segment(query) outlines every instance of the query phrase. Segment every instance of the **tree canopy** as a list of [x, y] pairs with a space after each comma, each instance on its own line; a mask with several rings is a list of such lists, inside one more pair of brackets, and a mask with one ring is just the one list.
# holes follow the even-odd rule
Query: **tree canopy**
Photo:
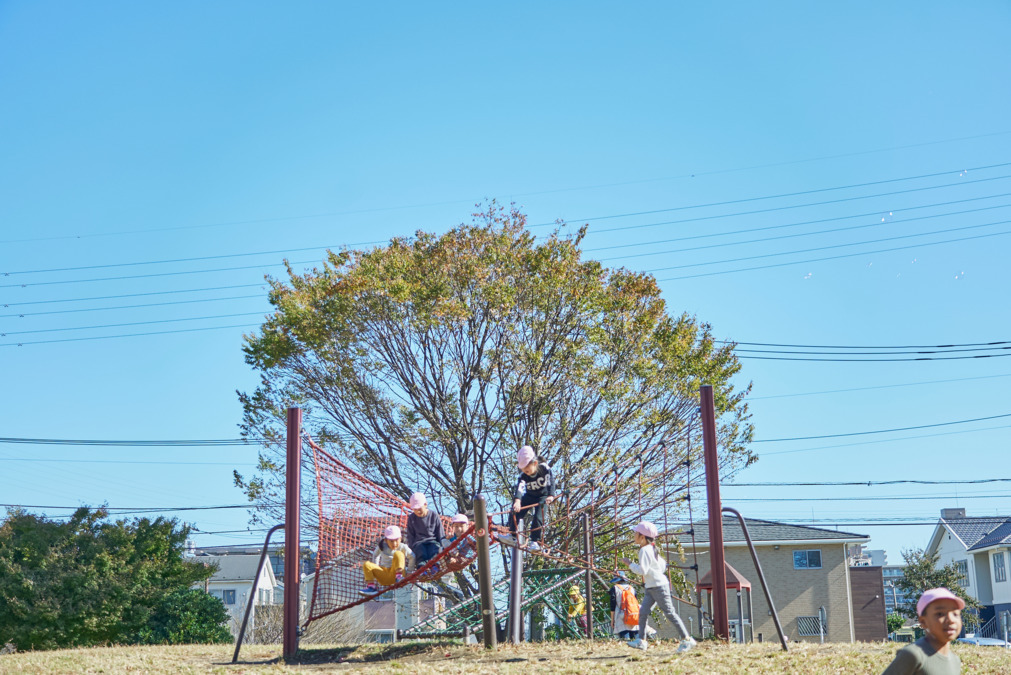
[[[906, 566], [903, 572], [903, 576], [895, 581], [895, 586], [905, 592], [905, 596], [909, 599], [907, 603], [896, 607], [897, 612], [913, 618], [917, 618], [916, 603], [924, 592], [932, 588], [945, 587], [966, 602], [966, 610], [978, 610], [981, 606], [978, 601], [967, 593], [962, 585], [966, 578], [953, 562], [939, 567], [939, 554], [926, 552], [922, 549], [909, 549], [902, 552]], [[963, 612], [963, 623], [969, 628], [979, 623], [976, 612]]]
[[[624, 269], [610, 269], [582, 255], [583, 230], [564, 236], [560, 229], [536, 237], [526, 227], [523, 213], [492, 203], [466, 223], [439, 235], [423, 232], [368, 250], [329, 251], [321, 266], [301, 275], [289, 267], [287, 279], [269, 278], [272, 311], [256, 334], [246, 336], [245, 357], [262, 378], [254, 392], [240, 392], [244, 436], [264, 443], [258, 476], [236, 476], [236, 482], [261, 506], [263, 519], [279, 518], [282, 509], [285, 408], [301, 406], [306, 427], [316, 440], [364, 475], [401, 498], [421, 489], [440, 512], [468, 511], [477, 492], [504, 503], [516, 478], [515, 450], [528, 443], [549, 463], [571, 506], [616, 501], [623, 517], [649, 517], [663, 503], [675, 510], [688, 476], [683, 463], [701, 450], [697, 413], [699, 385], [712, 384], [716, 400], [721, 461], [725, 475], [755, 459], [746, 447], [753, 433], [745, 396], [751, 385], [736, 388], [732, 378], [740, 369], [731, 344], [715, 341], [709, 325], [686, 313], [670, 313], [653, 276]], [[303, 482], [311, 495], [313, 476], [309, 469]]]
[[[215, 636], [214, 625], [220, 616], [213, 607], [185, 610], [199, 615], [198, 623], [213, 625], [194, 634], [180, 628], [169, 598], [212, 575], [214, 570], [184, 558], [183, 547], [188, 530], [176, 527], [176, 521], [166, 519], [107, 522], [105, 510], [80, 508], [64, 523], [13, 510], [0, 526], [0, 644], [10, 642], [21, 650], [160, 641], [176, 641], [205, 641]], [[176, 626], [175, 631], [162, 631], [160, 626]], [[223, 634], [218, 630], [213, 641], [220, 641]]]

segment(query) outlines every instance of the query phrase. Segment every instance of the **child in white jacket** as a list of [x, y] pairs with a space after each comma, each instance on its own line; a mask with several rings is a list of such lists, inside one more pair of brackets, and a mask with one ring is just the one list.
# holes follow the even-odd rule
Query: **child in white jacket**
[[645, 594], [639, 613], [639, 637], [629, 642], [629, 646], [643, 650], [647, 649], [646, 635], [648, 618], [654, 604], [658, 605], [663, 613], [674, 626], [681, 640], [677, 652], [684, 652], [694, 647], [697, 643], [688, 633], [683, 622], [676, 612], [673, 604], [669, 582], [665, 575], [666, 562], [662, 556], [658, 556], [654, 542], [659, 533], [656, 526], [650, 522], [642, 521], [634, 529], [636, 543], [639, 547], [638, 564], [626, 558], [622, 559], [632, 572], [644, 576]]

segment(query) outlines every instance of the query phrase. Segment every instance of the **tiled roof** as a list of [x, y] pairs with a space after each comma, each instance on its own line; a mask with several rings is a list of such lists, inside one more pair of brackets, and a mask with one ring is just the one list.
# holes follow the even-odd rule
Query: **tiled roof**
[[969, 550], [984, 548], [1011, 541], [1011, 517], [998, 516], [994, 517], [973, 517], [946, 519], [941, 519], [953, 533], [961, 539]]
[[[796, 525], [772, 521], [746, 518], [746, 523], [753, 542], [774, 541], [798, 541], [827, 540], [852, 541], [856, 539], [869, 539], [868, 535], [858, 534], [808, 526]], [[736, 517], [723, 516], [723, 532], [724, 542], [744, 542], [745, 540], [739, 521]], [[700, 543], [709, 543], [708, 520], [695, 521], [695, 542]], [[691, 541], [690, 536], [683, 534], [677, 536], [683, 543]]]

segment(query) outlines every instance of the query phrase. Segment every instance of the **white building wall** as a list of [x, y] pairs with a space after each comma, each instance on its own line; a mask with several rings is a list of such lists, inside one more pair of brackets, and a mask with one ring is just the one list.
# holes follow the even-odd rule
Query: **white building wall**
[[[992, 581], [993, 599], [993, 604], [1000, 604], [1011, 603], [1011, 559], [1011, 549], [1004, 548], [988, 552], [986, 558], [989, 566], [990, 576]], [[994, 553], [1002, 552], [1004, 557], [1005, 577], [1006, 581], [1000, 582], [996, 581], [996, 577], [994, 573], [994, 565], [993, 561]]]
[[972, 597], [979, 598], [979, 588], [976, 582], [977, 576], [976, 566], [973, 561], [973, 554], [969, 553], [961, 541], [945, 527], [938, 548], [939, 559], [938, 564], [942, 566], [957, 562], [964, 562], [967, 568], [966, 573], [968, 581], [965, 589]]

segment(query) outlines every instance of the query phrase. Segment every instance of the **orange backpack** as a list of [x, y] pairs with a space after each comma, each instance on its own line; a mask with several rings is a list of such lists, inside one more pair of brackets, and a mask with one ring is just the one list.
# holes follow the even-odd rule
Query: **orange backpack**
[[621, 589], [620, 607], [623, 614], [623, 623], [627, 626], [638, 626], [639, 622], [639, 604], [637, 600], [636, 595], [631, 586], [626, 585]]

